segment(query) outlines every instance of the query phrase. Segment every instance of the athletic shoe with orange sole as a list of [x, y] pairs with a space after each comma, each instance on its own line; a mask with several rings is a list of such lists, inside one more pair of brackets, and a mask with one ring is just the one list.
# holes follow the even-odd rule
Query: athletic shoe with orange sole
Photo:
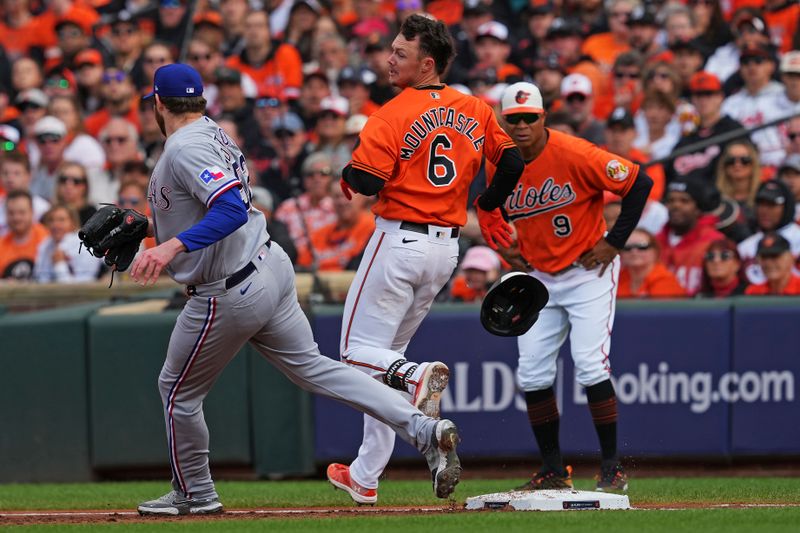
[[516, 488], [515, 490], [522, 491], [542, 490], [565, 489], [573, 489], [572, 472], [572, 467], [567, 465], [561, 473], [551, 469], [543, 469], [535, 474], [530, 481]]
[[350, 478], [349, 466], [336, 463], [328, 465], [327, 472], [327, 477], [330, 483], [336, 488], [347, 492], [354, 501], [359, 504], [366, 504], [371, 505], [377, 503], [377, 490], [364, 488]]
[[424, 414], [432, 418], [440, 418], [440, 406], [441, 394], [447, 386], [449, 379], [449, 370], [445, 363], [438, 362], [422, 363], [426, 365], [419, 380], [413, 399], [413, 405]]

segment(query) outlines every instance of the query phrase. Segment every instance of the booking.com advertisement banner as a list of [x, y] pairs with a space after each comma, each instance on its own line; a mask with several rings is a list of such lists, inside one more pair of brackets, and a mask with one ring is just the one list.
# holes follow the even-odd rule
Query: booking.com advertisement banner
[[[755, 307], [742, 310], [724, 305], [619, 306], [612, 338], [611, 361], [619, 408], [619, 453], [638, 456], [717, 456], [733, 454], [800, 454], [800, 425], [789, 422], [796, 419], [800, 406], [797, 381], [800, 376], [800, 305], [793, 307]], [[537, 452], [525, 409], [524, 396], [516, 390], [517, 339], [494, 337], [483, 330], [475, 307], [431, 311], [412, 341], [406, 355], [410, 361], [443, 360], [451, 369], [451, 382], [442, 399], [442, 414], [456, 422], [462, 435], [461, 454], [466, 457], [525, 457]], [[556, 389], [561, 415], [561, 443], [565, 454], [596, 456], [598, 444], [583, 388], [576, 384], [567, 341], [559, 357]], [[316, 396], [316, 458], [320, 461], [354, 458], [362, 437], [362, 415], [334, 401]], [[341, 318], [336, 312], [315, 317], [315, 335], [324, 354], [336, 357]], [[394, 458], [415, 457], [418, 453], [399, 439]]]

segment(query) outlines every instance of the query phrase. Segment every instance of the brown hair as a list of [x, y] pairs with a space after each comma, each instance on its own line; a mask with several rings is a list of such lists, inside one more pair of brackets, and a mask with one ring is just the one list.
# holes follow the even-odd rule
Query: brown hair
[[674, 114], [676, 110], [676, 100], [672, 96], [657, 90], [650, 90], [645, 93], [641, 106], [642, 110], [649, 105], [654, 104], [668, 109], [672, 113]]
[[27, 155], [21, 152], [17, 151], [13, 151], [6, 153], [2, 160], [2, 164], [8, 162], [22, 165], [25, 169], [28, 174], [32, 173], [31, 172], [31, 168], [30, 161]]
[[47, 224], [55, 212], [59, 210], [63, 210], [66, 211], [73, 225], [73, 228], [77, 229], [80, 225], [79, 218], [77, 211], [71, 207], [66, 204], [58, 203], [51, 206], [45, 213], [41, 218], [42, 223]]

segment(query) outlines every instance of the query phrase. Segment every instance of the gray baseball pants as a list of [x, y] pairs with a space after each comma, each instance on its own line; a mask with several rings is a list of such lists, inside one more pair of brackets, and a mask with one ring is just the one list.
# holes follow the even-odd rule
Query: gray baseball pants
[[270, 362], [301, 388], [342, 402], [387, 424], [402, 438], [424, 453], [430, 445], [431, 436], [437, 421], [425, 416], [394, 391], [358, 370], [320, 354], [310, 326], [297, 300], [292, 264], [280, 246], [273, 242], [270, 248], [263, 247], [253, 261], [257, 270], [238, 285], [226, 291], [224, 281], [198, 286], [179, 316], [170, 339], [166, 360], [159, 377], [159, 389], [163, 401], [173, 488], [191, 498], [217, 498], [208, 463], [209, 435], [202, 409], [204, 399], [225, 367], [248, 340]]

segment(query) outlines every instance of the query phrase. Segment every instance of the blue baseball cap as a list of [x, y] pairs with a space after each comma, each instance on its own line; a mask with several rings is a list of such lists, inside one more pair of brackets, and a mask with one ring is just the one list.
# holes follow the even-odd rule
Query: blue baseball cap
[[150, 98], [157, 94], [162, 97], [198, 97], [203, 95], [203, 84], [200, 74], [193, 68], [187, 64], [179, 63], [173, 63], [161, 67], [156, 70], [154, 77], [154, 89], [142, 98], [146, 99]]

